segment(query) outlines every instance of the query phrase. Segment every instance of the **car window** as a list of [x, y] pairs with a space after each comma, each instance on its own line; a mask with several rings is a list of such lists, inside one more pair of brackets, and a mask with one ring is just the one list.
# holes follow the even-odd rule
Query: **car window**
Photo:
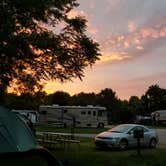
[[136, 130], [143, 130], [144, 132], [148, 132], [148, 129], [145, 128], [141, 126], [138, 126], [133, 128], [128, 132], [131, 133], [132, 133]]
[[149, 130], [143, 127], [142, 127], [144, 132], [148, 132]]

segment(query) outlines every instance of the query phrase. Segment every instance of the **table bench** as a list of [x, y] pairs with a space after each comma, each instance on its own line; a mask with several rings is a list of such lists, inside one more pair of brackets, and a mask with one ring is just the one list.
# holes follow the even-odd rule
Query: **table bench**
[[41, 145], [48, 148], [57, 148], [58, 144], [61, 148], [69, 148], [71, 144], [76, 144], [78, 147], [79, 149], [80, 145], [80, 141], [78, 140], [72, 139], [71, 140], [72, 136], [68, 134], [54, 133], [44, 132], [39, 136], [41, 137], [37, 138], [37, 142]]

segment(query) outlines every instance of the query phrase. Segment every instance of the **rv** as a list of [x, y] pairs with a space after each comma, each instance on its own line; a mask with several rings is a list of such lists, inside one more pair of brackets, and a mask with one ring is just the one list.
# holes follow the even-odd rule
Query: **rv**
[[64, 127], [73, 125], [74, 123], [75, 127], [88, 127], [86, 126], [93, 127], [105, 127], [103, 126], [107, 125], [107, 112], [105, 107], [95, 106], [90, 105], [86, 106], [68, 106], [50, 105], [41, 105], [39, 108], [39, 112], [40, 114], [39, 119], [39, 123], [50, 124], [57, 126], [59, 125]]
[[151, 113], [152, 121], [155, 123], [166, 123], [166, 110], [158, 110], [156, 111], [155, 111]]

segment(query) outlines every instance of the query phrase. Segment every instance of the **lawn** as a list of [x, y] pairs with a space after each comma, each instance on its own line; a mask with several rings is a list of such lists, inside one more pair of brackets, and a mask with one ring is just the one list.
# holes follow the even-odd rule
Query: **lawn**
[[[72, 130], [72, 128], [59, 128], [47, 126], [36, 126], [36, 130], [39, 131], [46, 132], [50, 132], [65, 133], [70, 133]], [[74, 128], [74, 132], [77, 133], [83, 133], [92, 134], [96, 134], [109, 129], [104, 128], [90, 128], [86, 127], [88, 128]]]
[[[69, 128], [52, 127], [48, 126], [44, 125], [46, 126], [38, 126], [34, 127], [36, 128], [36, 131], [49, 132], [65, 133], [70, 133], [72, 129], [68, 127]], [[90, 134], [97, 134], [104, 131], [108, 130], [108, 128], [96, 128], [88, 127], [82, 128], [76, 127], [78, 128], [74, 128], [74, 133], [78, 133], [83, 134], [83, 133]], [[164, 126], [148, 126], [148, 127], [156, 129], [165, 129], [166, 127]]]
[[94, 145], [93, 139], [87, 138], [81, 138], [78, 140], [81, 140], [81, 145], [79, 149], [76, 145], [71, 145], [68, 149], [64, 149], [64, 150], [60, 149], [55, 151], [51, 151], [55, 154], [55, 156], [66, 163], [66, 165], [79, 166], [141, 166], [161, 166], [165, 165], [166, 161], [166, 151], [164, 148], [150, 149], [142, 149], [141, 152], [142, 156], [138, 156], [136, 150], [131, 150], [123, 151], [113, 150], [101, 151], [96, 149]]

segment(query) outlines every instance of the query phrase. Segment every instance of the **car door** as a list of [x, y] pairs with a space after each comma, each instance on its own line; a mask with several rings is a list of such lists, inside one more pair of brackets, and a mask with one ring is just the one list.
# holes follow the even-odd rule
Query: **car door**
[[[133, 131], [134, 133], [134, 130], [143, 130], [143, 138], [140, 138], [140, 145], [142, 146], [146, 146], [148, 144], [149, 140], [149, 130], [142, 126], [138, 126], [134, 128]], [[134, 144], [136, 144], [132, 146], [137, 146], [137, 140], [138, 139], [134, 138], [135, 139]]]

